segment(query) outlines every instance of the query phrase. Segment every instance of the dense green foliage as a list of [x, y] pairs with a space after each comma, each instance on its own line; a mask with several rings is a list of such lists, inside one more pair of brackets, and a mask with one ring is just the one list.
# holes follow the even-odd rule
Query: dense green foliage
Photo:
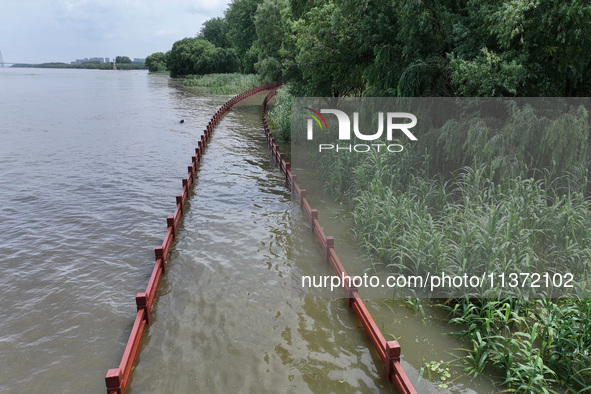
[[[422, 139], [420, 146], [432, 154], [429, 163], [430, 174], [446, 174], [466, 165], [472, 166], [481, 163], [490, 163], [491, 168], [495, 173], [495, 179], [514, 179], [518, 177], [538, 177], [540, 171], [550, 173], [553, 177], [570, 172], [590, 169], [590, 165], [588, 108], [583, 105], [575, 106], [569, 110], [564, 102], [562, 108], [553, 108], [565, 111], [564, 115], [551, 119], [542, 109], [545, 100], [530, 99], [528, 104], [519, 104], [514, 101], [504, 102], [508, 112], [508, 121], [500, 125], [496, 124], [495, 118], [474, 117], [464, 121], [449, 123]], [[551, 105], [559, 106], [560, 102], [555, 99], [546, 101]], [[585, 184], [583, 192], [591, 192]]]
[[[182, 76], [195, 74], [200, 75], [215, 73], [233, 73], [239, 71], [246, 74], [255, 73], [255, 64], [259, 58], [259, 50], [255, 43], [257, 36], [255, 25], [255, 13], [262, 0], [234, 0], [226, 11], [224, 18], [213, 18], [205, 22], [196, 38], [185, 38], [175, 42], [172, 48], [165, 55], [165, 64], [172, 77]], [[152, 67], [152, 71], [161, 70], [162, 60], [154, 60], [154, 57], [160, 59], [159, 53], [155, 53], [147, 57], [147, 61]]]
[[117, 63], [115, 64], [128, 64], [132, 63], [131, 59], [129, 57], [125, 56], [116, 56], [115, 62]]
[[225, 19], [217, 17], [208, 20], [204, 23], [200, 32], [197, 36], [199, 38], [205, 39], [213, 44], [217, 47], [224, 48], [231, 48], [230, 42], [227, 37], [227, 23]]
[[145, 62], [146, 66], [150, 72], [162, 72], [166, 70], [166, 54], [160, 52], [156, 52], [146, 57]]
[[[290, 79], [296, 94], [314, 96], [338, 96], [353, 95], [388, 96], [588, 96], [591, 91], [591, 51], [586, 50], [591, 42], [591, 5], [585, 0], [558, 2], [550, 0], [519, 1], [511, 0], [478, 2], [469, 0], [445, 1], [372, 0], [361, 2], [350, 0], [312, 1], [264, 0], [254, 15], [256, 31], [255, 45], [259, 53], [259, 71], [264, 77]], [[245, 46], [240, 52], [241, 57], [247, 50]]]
[[198, 38], [185, 38], [174, 43], [173, 48], [166, 54], [166, 62], [167, 68], [170, 72], [171, 77], [176, 77], [180, 75], [195, 74], [224, 73], [237, 72], [239, 67], [238, 59], [232, 49], [229, 49], [216, 47], [208, 41]]
[[588, 392], [591, 388], [591, 358], [587, 350], [591, 344], [591, 321], [588, 317], [591, 310], [591, 299], [575, 300], [571, 299], [559, 301], [545, 299], [531, 300], [508, 298], [479, 301], [463, 299], [448, 307], [453, 317], [451, 322], [464, 328], [455, 334], [467, 337], [473, 345], [468, 354], [466, 371], [472, 375], [480, 374], [486, 366], [491, 365], [503, 371], [503, 383], [517, 393], [555, 393], [550, 384], [567, 387], [570, 392], [577, 393]]
[[[72, 69], [88, 69], [109, 70], [113, 70], [113, 64], [109, 62], [110, 63], [103, 63], [96, 61], [91, 62], [87, 62], [78, 64], [71, 64], [67, 63], [57, 62], [34, 64], [15, 64], [11, 67], [20, 68], [49, 68]], [[139, 62], [133, 62], [129, 63], [124, 63], [120, 65], [118, 63], [117, 68], [119, 70], [135, 70], [146, 69], [145, 63]]]
[[[116, 64], [117, 70], [131, 70], [146, 69], [145, 63], [141, 62], [134, 62], [130, 63]], [[112, 64], [109, 64], [111, 67], [112, 69]]]
[[227, 73], [223, 74], [211, 74], [200, 76], [194, 75], [188, 76], [184, 82], [184, 85], [190, 87], [206, 88], [208, 92], [213, 94], [234, 95], [241, 93], [261, 84], [260, 78], [256, 74]]
[[289, 9], [286, 0], [275, 0], [273, 1], [266, 1], [259, 5], [254, 18], [254, 22], [257, 38], [253, 45], [258, 53], [258, 59], [254, 66], [257, 71], [267, 82], [271, 82], [280, 80], [284, 73], [281, 61], [281, 57], [284, 52], [283, 43], [290, 28], [289, 23]]
[[284, 142], [291, 142], [291, 124], [292, 106], [291, 97], [289, 91], [289, 85], [283, 85], [278, 91], [273, 105], [268, 117], [269, 123], [279, 141]]
[[226, 35], [230, 43], [235, 50], [241, 62], [241, 71], [244, 73], [251, 73], [255, 72], [254, 65], [258, 58], [258, 54], [256, 49], [253, 45], [257, 37], [254, 22], [255, 15], [258, 5], [262, 3], [262, 0], [233, 0], [224, 14], [227, 24], [227, 31]]
[[[551, 0], [513, 0], [491, 1], [457, 0], [369, 0], [361, 2], [353, 0], [232, 0], [223, 16], [206, 21], [197, 37], [213, 44], [215, 48], [233, 50], [239, 63], [239, 70], [244, 73], [258, 72], [265, 80], [290, 80], [294, 94], [313, 96], [344, 96], [351, 95], [384, 96], [591, 96], [591, 34], [591, 4], [586, 0], [563, 2]], [[221, 73], [219, 67], [194, 66], [180, 61], [171, 75], [191, 74], [193, 69], [214, 69]], [[223, 57], [233, 57], [227, 52], [218, 52]]]

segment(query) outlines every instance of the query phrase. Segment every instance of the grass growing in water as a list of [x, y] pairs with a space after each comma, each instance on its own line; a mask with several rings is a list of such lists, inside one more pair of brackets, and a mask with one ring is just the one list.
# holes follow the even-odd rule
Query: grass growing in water
[[183, 84], [186, 86], [193, 87], [206, 88], [209, 93], [224, 95], [233, 95], [241, 93], [261, 84], [260, 76], [253, 74], [230, 73], [227, 74], [188, 75]]
[[[338, 200], [347, 202], [354, 222], [354, 231], [361, 245], [379, 266], [400, 274], [425, 276], [427, 272], [449, 272], [455, 275], [498, 272], [542, 272], [549, 267], [552, 272], [577, 272], [588, 279], [591, 257], [591, 207], [588, 176], [589, 167], [586, 136], [575, 156], [560, 161], [561, 167], [552, 159], [536, 153], [534, 143], [517, 156], [518, 147], [504, 150], [507, 154], [487, 157], [488, 165], [471, 162], [459, 152], [457, 163], [468, 163], [457, 169], [447, 157], [430, 157], [437, 144], [437, 138], [431, 140], [434, 149], [411, 149], [400, 155], [381, 154], [377, 152], [350, 155], [325, 152], [315, 164], [318, 174], [325, 182], [325, 189]], [[584, 289], [578, 289], [579, 293], [568, 299], [530, 298], [514, 292], [515, 297], [457, 298], [451, 294], [442, 306], [449, 311], [450, 323], [461, 328], [456, 334], [467, 339], [465, 369], [468, 374], [476, 375], [491, 367], [499, 372], [508, 391], [523, 393], [550, 393], [562, 386], [573, 392], [591, 392], [591, 303]], [[530, 167], [521, 157], [539, 157], [538, 167]], [[494, 161], [496, 157], [515, 164], [510, 170]], [[581, 126], [589, 134], [585, 116], [580, 116]], [[490, 145], [500, 138], [491, 130]], [[570, 129], [564, 128], [554, 132], [568, 135]], [[445, 171], [435, 172], [442, 162], [446, 164]]]
[[279, 88], [275, 97], [273, 106], [268, 115], [268, 121], [278, 140], [282, 142], [290, 142], [291, 138], [291, 102], [290, 87], [288, 83]]
[[[558, 272], [574, 269], [586, 274], [591, 260], [591, 212], [588, 201], [581, 193], [553, 194], [544, 180], [518, 179], [503, 185], [494, 185], [488, 166], [464, 168], [455, 179], [445, 183], [422, 177], [420, 167], [409, 173], [380, 162], [384, 157], [368, 155], [364, 162], [352, 167], [346, 160], [335, 160], [336, 165], [319, 165], [327, 174], [329, 190], [341, 190], [345, 187], [355, 225], [354, 230], [363, 248], [380, 264], [399, 274], [422, 275], [443, 270], [459, 275], [486, 272], [535, 272], [538, 267], [551, 267]], [[473, 376], [479, 374], [489, 365], [502, 371], [504, 385], [517, 392], [553, 393], [552, 385], [564, 386], [574, 392], [591, 390], [591, 321], [591, 303], [590, 299], [540, 300], [531, 301], [526, 298], [505, 298], [457, 299], [452, 297], [444, 305], [450, 312], [451, 323], [464, 328], [457, 334], [467, 338], [473, 346], [466, 350], [466, 371]]]

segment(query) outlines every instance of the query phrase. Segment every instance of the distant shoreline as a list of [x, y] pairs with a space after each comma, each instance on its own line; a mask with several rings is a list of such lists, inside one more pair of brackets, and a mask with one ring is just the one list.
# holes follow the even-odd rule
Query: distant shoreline
[[[71, 64], [59, 62], [53, 62], [49, 63], [30, 64], [24, 63], [15, 63], [9, 68], [42, 68], [75, 69], [90, 69], [109, 70], [113, 70], [113, 63], [108, 63], [92, 62], [77, 64]], [[143, 62], [133, 62], [131, 63], [116, 63], [116, 70], [142, 70], [147, 68]]]

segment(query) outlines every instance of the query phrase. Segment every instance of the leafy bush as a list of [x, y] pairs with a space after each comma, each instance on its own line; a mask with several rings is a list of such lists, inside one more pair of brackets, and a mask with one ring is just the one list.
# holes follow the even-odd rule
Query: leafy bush
[[153, 73], [158, 72], [162, 72], [166, 70], [166, 54], [160, 52], [156, 52], [146, 57], [145, 62], [146, 67], [148, 67], [149, 72]]
[[208, 41], [200, 38], [185, 38], [174, 43], [172, 48], [166, 57], [166, 65], [170, 72], [170, 77], [176, 77], [182, 75], [196, 74], [225, 73], [235, 72], [239, 70], [239, 61], [233, 49], [220, 48], [216, 47]]

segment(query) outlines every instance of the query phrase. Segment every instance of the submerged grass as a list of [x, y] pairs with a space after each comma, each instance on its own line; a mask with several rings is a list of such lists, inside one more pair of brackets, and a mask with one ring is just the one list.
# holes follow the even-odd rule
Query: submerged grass
[[[340, 174], [328, 177], [338, 184], [327, 184], [335, 190], [341, 189], [346, 178], [355, 233], [365, 251], [381, 264], [397, 274], [418, 275], [444, 271], [454, 275], [487, 273], [536, 272], [550, 269], [555, 272], [577, 272], [577, 279], [588, 278], [591, 255], [591, 212], [588, 201], [581, 193], [553, 194], [543, 180], [517, 179], [502, 185], [495, 185], [491, 180], [488, 167], [464, 168], [453, 180], [446, 183], [422, 177], [416, 174], [402, 174], [391, 167], [388, 171], [381, 171], [377, 158], [369, 156], [351, 171], [351, 177]], [[489, 365], [503, 371], [503, 383], [512, 391], [550, 393], [553, 386], [563, 386], [574, 392], [591, 391], [591, 301], [587, 299], [539, 299], [531, 302], [526, 293], [520, 298], [451, 298], [444, 304], [450, 313], [450, 322], [464, 328], [457, 334], [467, 338], [473, 346], [466, 350], [466, 372], [476, 376]], [[323, 165], [325, 171], [334, 172], [336, 167]], [[348, 162], [339, 168], [351, 168]]]
[[227, 74], [188, 75], [183, 84], [186, 86], [200, 88], [205, 88], [210, 93], [224, 95], [233, 95], [241, 93], [261, 84], [260, 76], [253, 74], [230, 73]]
[[290, 85], [287, 84], [278, 89], [272, 108], [269, 112], [268, 120], [276, 138], [281, 142], [291, 142], [291, 104]]
[[591, 256], [591, 202], [584, 193], [589, 189], [587, 166], [573, 166], [562, 174], [536, 169], [537, 178], [522, 176], [500, 178], [489, 164], [475, 164], [463, 167], [450, 174], [430, 174], [429, 154], [412, 152], [402, 155], [389, 155], [376, 152], [348, 155], [327, 152], [316, 160], [317, 173], [325, 181], [325, 188], [335, 199], [347, 202], [354, 225], [353, 230], [365, 252], [381, 267], [397, 274], [418, 275], [445, 270], [454, 275], [487, 273], [534, 272], [575, 272], [577, 282], [582, 283], [569, 298], [530, 298], [531, 294], [515, 293], [464, 298], [451, 294], [442, 305], [449, 311], [450, 323], [461, 328], [455, 334], [466, 338], [470, 346], [465, 350], [465, 372], [474, 376], [491, 367], [500, 371], [506, 391], [522, 393], [552, 393], [561, 387], [575, 393], [591, 391], [591, 302], [588, 289]]
[[572, 193], [566, 196], [549, 196], [544, 182], [531, 179], [512, 181], [505, 187], [497, 186], [485, 177], [486, 165], [476, 169], [468, 168], [458, 175], [458, 179], [443, 185], [435, 181], [412, 176], [404, 190], [395, 190], [378, 177], [370, 181], [367, 189], [361, 190], [352, 199], [352, 215], [356, 225], [355, 230], [366, 250], [378, 255], [380, 262], [398, 272], [410, 274], [424, 274], [445, 269], [459, 275], [466, 273], [473, 275], [495, 272], [537, 272], [550, 267], [556, 272], [574, 272], [582, 275], [587, 273], [591, 259], [591, 249], [587, 247], [591, 242], [591, 213], [588, 202], [581, 193]]

